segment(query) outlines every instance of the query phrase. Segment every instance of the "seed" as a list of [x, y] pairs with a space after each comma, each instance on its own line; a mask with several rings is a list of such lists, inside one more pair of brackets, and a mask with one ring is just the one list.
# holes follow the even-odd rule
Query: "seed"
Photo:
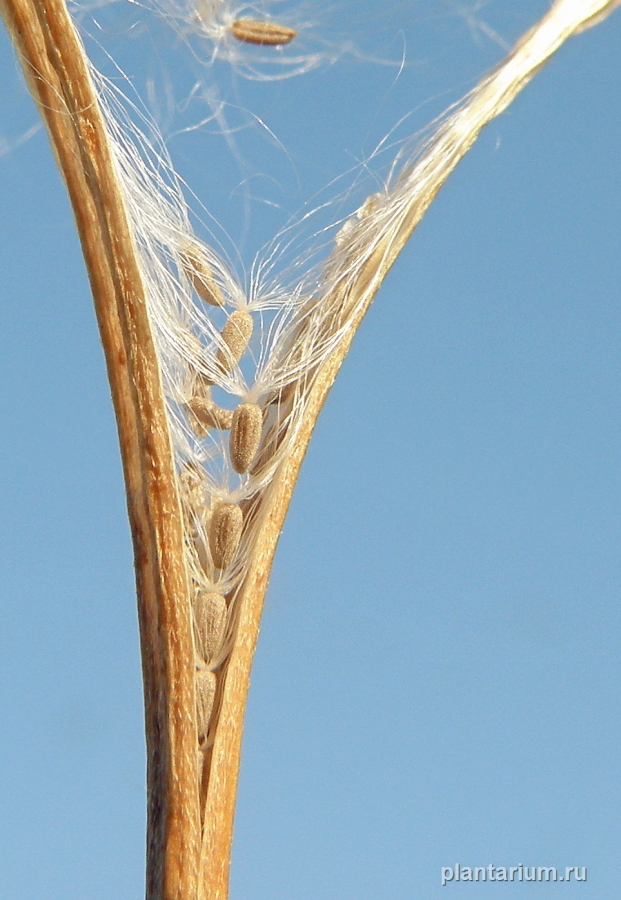
[[227, 372], [238, 363], [247, 347], [253, 330], [253, 320], [251, 314], [242, 310], [237, 310], [228, 317], [221, 334], [222, 340], [225, 346], [218, 351], [217, 359]]
[[202, 742], [206, 737], [214, 704], [216, 688], [216, 677], [214, 673], [208, 670], [197, 670], [195, 686], [196, 694], [197, 720], [197, 726], [199, 741]]
[[266, 405], [273, 406], [273, 405], [284, 406], [292, 397], [298, 385], [298, 381], [291, 381], [279, 390], [273, 392], [266, 401]]
[[180, 471], [179, 476], [181, 487], [182, 499], [192, 507], [200, 505], [204, 502], [204, 478], [199, 468], [193, 463], [186, 461], [183, 465]]
[[212, 424], [212, 427], [221, 430], [227, 430], [231, 428], [233, 417], [233, 411], [220, 407], [213, 403], [208, 413]]
[[335, 244], [339, 247], [343, 245], [351, 235], [356, 223], [354, 218], [350, 218], [345, 221], [335, 236]]
[[356, 217], [361, 221], [367, 217], [377, 209], [382, 197], [382, 195], [378, 192], [369, 196], [359, 208], [356, 213]]
[[272, 45], [276, 46], [289, 43], [296, 37], [297, 33], [294, 29], [271, 22], [257, 20], [249, 18], [242, 18], [234, 21], [231, 26], [231, 32], [236, 39], [243, 42], [259, 45]]
[[243, 523], [243, 515], [240, 507], [234, 504], [222, 504], [213, 511], [209, 524], [209, 544], [214, 565], [217, 569], [225, 569], [231, 562], [235, 555], [241, 535]]
[[238, 405], [233, 414], [229, 446], [231, 460], [234, 470], [240, 474], [247, 472], [255, 457], [258, 450], [262, 431], [263, 422], [262, 409], [255, 403], [243, 403]]
[[197, 596], [194, 602], [194, 627], [197, 649], [205, 663], [210, 663], [220, 649], [223, 640], [227, 618], [227, 608], [225, 599], [220, 593], [201, 591]]
[[190, 331], [185, 331], [180, 334], [179, 338], [183, 346], [183, 354], [186, 359], [193, 360], [201, 359], [203, 352], [203, 347], [197, 335]]
[[191, 393], [192, 397], [199, 397], [208, 402], [212, 402], [211, 393], [212, 384], [204, 373], [194, 371]]
[[184, 249], [181, 254], [182, 265], [194, 288], [200, 297], [206, 302], [215, 306], [224, 306], [224, 300], [219, 287], [216, 282], [211, 269], [201, 250], [197, 245], [189, 244]]
[[208, 432], [210, 426], [203, 421], [205, 415], [205, 411], [211, 404], [203, 398], [196, 396], [191, 399], [187, 404], [187, 408], [190, 414], [190, 423], [195, 433], [200, 437], [205, 437]]
[[199, 396], [195, 396], [188, 402], [187, 406], [191, 414], [191, 422], [192, 426], [200, 438], [206, 435], [209, 428], [215, 428], [221, 430], [226, 430], [231, 428], [233, 417], [233, 412], [217, 406], [211, 399]]

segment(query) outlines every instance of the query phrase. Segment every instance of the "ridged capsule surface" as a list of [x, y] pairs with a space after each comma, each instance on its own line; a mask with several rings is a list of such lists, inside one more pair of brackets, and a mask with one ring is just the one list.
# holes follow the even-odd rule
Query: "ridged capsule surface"
[[225, 346], [218, 350], [216, 358], [226, 371], [232, 369], [234, 365], [238, 363], [247, 347], [253, 330], [253, 320], [251, 314], [244, 310], [236, 310], [229, 317], [222, 330], [221, 337]]
[[209, 544], [214, 565], [217, 569], [225, 569], [233, 560], [240, 540], [243, 524], [243, 515], [239, 506], [234, 504], [222, 504], [213, 511], [209, 524]]
[[296, 37], [297, 33], [294, 29], [276, 23], [248, 18], [241, 18], [234, 21], [231, 26], [231, 32], [237, 40], [252, 44], [277, 46], [289, 43]]
[[221, 430], [227, 430], [231, 427], [233, 419], [233, 412], [218, 406], [209, 399], [199, 396], [195, 396], [189, 401], [187, 405], [191, 413], [191, 424], [198, 436], [204, 437], [209, 429], [213, 428]]
[[255, 403], [243, 403], [238, 405], [233, 414], [229, 444], [230, 456], [233, 467], [240, 474], [248, 471], [257, 453], [261, 437], [263, 421], [262, 409]]
[[212, 270], [199, 247], [189, 244], [183, 251], [181, 255], [182, 264], [185, 271], [198, 295], [206, 302], [215, 306], [224, 306], [224, 299], [215, 279]]
[[216, 677], [213, 672], [206, 670], [197, 670], [195, 683], [197, 715], [197, 727], [199, 742], [202, 742], [206, 737], [214, 705], [216, 686]]
[[227, 607], [225, 599], [222, 595], [216, 592], [201, 591], [194, 600], [194, 625], [196, 648], [200, 656], [205, 663], [211, 663], [223, 644], [227, 618]]

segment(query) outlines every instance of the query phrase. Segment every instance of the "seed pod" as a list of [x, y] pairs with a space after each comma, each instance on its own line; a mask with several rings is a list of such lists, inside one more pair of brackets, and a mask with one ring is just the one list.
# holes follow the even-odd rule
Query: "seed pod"
[[261, 437], [263, 422], [262, 409], [255, 403], [243, 403], [238, 405], [233, 414], [229, 446], [230, 456], [233, 467], [239, 474], [247, 472], [255, 457], [258, 450]]
[[197, 670], [195, 683], [197, 716], [197, 727], [199, 742], [202, 742], [206, 737], [214, 704], [216, 688], [216, 677], [213, 672], [206, 670]]
[[206, 435], [209, 428], [224, 430], [231, 428], [233, 417], [233, 412], [225, 409], [218, 406], [209, 399], [199, 396], [195, 396], [186, 404], [191, 413], [191, 420], [192, 426], [200, 438]]
[[239, 506], [234, 504], [222, 504], [213, 511], [209, 524], [209, 544], [214, 565], [217, 569], [225, 569], [233, 560], [240, 540], [243, 524], [243, 515]]
[[200, 591], [195, 600], [193, 608], [194, 614], [194, 628], [196, 647], [201, 657], [205, 663], [210, 663], [221, 648], [226, 626], [227, 616], [227, 608], [225, 599], [220, 593]]
[[221, 336], [225, 346], [218, 351], [216, 358], [226, 371], [232, 369], [234, 365], [238, 363], [247, 347], [253, 330], [253, 320], [251, 314], [242, 310], [236, 310], [229, 317], [223, 328]]
[[197, 245], [188, 244], [181, 253], [181, 259], [182, 265], [195, 290], [204, 301], [215, 306], [224, 306], [224, 299], [210, 267], [201, 249]]
[[249, 18], [242, 18], [234, 21], [231, 26], [231, 32], [237, 40], [251, 44], [277, 46], [289, 43], [296, 37], [297, 33], [294, 29], [268, 21], [262, 21]]

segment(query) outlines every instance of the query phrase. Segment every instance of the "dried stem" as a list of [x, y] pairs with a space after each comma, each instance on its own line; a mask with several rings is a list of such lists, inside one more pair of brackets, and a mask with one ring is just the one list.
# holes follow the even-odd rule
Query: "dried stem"
[[194, 681], [187, 580], [183, 556], [181, 516], [159, 369], [147, 313], [144, 287], [106, 130], [92, 85], [84, 50], [62, 0], [2, 0], [2, 12], [20, 56], [28, 82], [41, 112], [70, 195], [92, 287], [117, 420], [135, 557], [146, 711], [148, 802], [147, 863], [147, 897], [183, 900], [196, 897], [200, 827], [196, 758], [197, 739], [194, 718]]
[[[220, 682], [219, 715], [214, 742], [204, 761], [202, 846], [198, 790], [192, 646], [187, 583], [182, 551], [181, 515], [158, 365], [149, 324], [140, 270], [106, 132], [93, 90], [83, 49], [62, 0], [0, 0], [0, 5], [23, 62], [27, 79], [45, 120], [72, 201], [92, 285], [118, 423], [135, 553], [145, 688], [149, 803], [148, 826], [147, 897], [151, 900], [223, 900], [227, 897], [234, 810], [245, 704], [264, 595], [276, 544], [314, 424], [358, 326], [388, 271], [447, 177], [476, 139], [480, 129], [503, 110], [568, 36], [602, 20], [621, 0], [561, 0], [441, 126], [416, 164], [401, 174], [393, 189], [397, 224], [385, 238], [352, 241], [350, 255], [341, 248], [334, 262], [340, 268], [325, 299], [326, 309], [358, 309], [347, 335], [316, 374], [302, 427], [292, 450], [260, 502], [261, 524], [240, 591], [236, 641]], [[353, 256], [367, 261], [351, 277]]]

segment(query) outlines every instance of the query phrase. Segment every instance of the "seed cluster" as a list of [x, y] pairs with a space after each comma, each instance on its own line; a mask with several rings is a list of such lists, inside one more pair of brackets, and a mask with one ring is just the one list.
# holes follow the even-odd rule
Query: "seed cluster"
[[[234, 370], [246, 351], [253, 332], [253, 317], [249, 311], [237, 309], [229, 314], [220, 333], [219, 347], [212, 361], [213, 379], [208, 379], [203, 372], [197, 372], [193, 378], [186, 410], [190, 426], [199, 438], [205, 438], [211, 430], [230, 431], [228, 445], [231, 467], [240, 475], [249, 472], [259, 452], [263, 430], [264, 414], [262, 408], [255, 402], [240, 402], [234, 411], [221, 407], [213, 401], [212, 388], [218, 381], [218, 372], [224, 377]], [[209, 581], [216, 585], [225, 578], [236, 558], [244, 527], [244, 514], [240, 505], [234, 502], [212, 501], [211, 508], [207, 508], [203, 477], [199, 467], [187, 464], [180, 477], [183, 506], [189, 535], [201, 566]], [[196, 669], [197, 722], [200, 745], [204, 745], [213, 713], [217, 690], [217, 670], [222, 658], [230, 616], [226, 597], [216, 590], [205, 590], [195, 581], [193, 604], [193, 620]], [[227, 302], [199, 245], [188, 245], [182, 249], [181, 265], [198, 296], [206, 302], [224, 309]]]

